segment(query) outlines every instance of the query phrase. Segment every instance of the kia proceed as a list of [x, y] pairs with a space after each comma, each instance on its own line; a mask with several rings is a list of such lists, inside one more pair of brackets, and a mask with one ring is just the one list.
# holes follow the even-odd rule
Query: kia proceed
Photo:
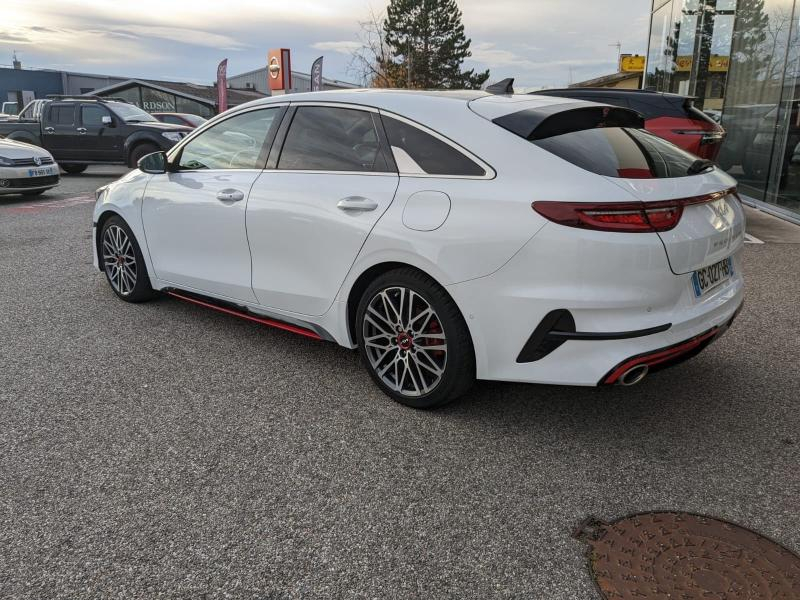
[[709, 163], [644, 130], [641, 115], [626, 108], [555, 97], [474, 92], [419, 92], [388, 90], [350, 90], [275, 97], [248, 103], [213, 118], [168, 150], [143, 157], [137, 169], [98, 191], [94, 217], [94, 261], [121, 300], [139, 303], [159, 293], [359, 351], [366, 369], [379, 387], [393, 399], [416, 408], [434, 407], [462, 395], [476, 379], [588, 386], [637, 383], [648, 373], [692, 357], [727, 330], [742, 304], [744, 216], [732, 178]]

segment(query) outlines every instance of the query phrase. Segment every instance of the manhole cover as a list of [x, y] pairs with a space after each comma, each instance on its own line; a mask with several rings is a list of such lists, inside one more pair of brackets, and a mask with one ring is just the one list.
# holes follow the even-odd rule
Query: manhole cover
[[778, 544], [748, 529], [713, 518], [683, 513], [662, 512], [633, 515], [608, 524], [592, 519], [578, 527], [574, 536], [589, 543], [588, 559], [590, 571], [604, 599], [619, 599], [667, 598], [682, 600], [751, 599], [800, 600], [800, 558]]

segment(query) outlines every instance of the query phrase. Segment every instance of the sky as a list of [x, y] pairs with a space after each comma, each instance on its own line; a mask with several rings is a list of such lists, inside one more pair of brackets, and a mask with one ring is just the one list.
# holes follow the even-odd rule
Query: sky
[[[350, 68], [353, 47], [358, 45], [360, 22], [367, 21], [371, 12], [382, 14], [389, 0], [82, 0], [30, 0], [5, 3], [0, 20], [0, 65], [11, 65], [14, 50], [24, 66], [210, 84], [215, 78], [217, 62], [227, 57], [229, 76], [263, 67], [269, 48], [291, 48], [293, 70], [307, 73], [315, 57], [324, 55], [324, 77], [356, 82], [356, 76]], [[472, 56], [464, 66], [491, 70], [490, 82], [515, 76], [517, 88], [556, 87], [617, 71], [617, 41], [622, 44], [622, 52], [645, 54], [651, 0], [458, 0], [467, 36], [472, 39]]]

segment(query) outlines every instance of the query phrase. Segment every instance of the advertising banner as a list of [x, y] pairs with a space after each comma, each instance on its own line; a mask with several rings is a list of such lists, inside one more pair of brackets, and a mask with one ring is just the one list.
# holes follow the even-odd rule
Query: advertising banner
[[322, 80], [322, 76], [323, 58], [322, 56], [317, 59], [314, 62], [311, 69], [311, 92], [323, 90]]
[[228, 58], [226, 58], [219, 63], [217, 71], [217, 84], [218, 98], [217, 102], [218, 108], [218, 112], [221, 113], [227, 110], [228, 106], [227, 99], [227, 80], [226, 75]]

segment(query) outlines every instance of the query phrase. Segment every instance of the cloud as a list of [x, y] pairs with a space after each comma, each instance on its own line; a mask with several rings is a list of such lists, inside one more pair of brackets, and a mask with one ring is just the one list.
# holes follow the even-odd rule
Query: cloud
[[342, 54], [351, 55], [356, 50], [361, 47], [361, 43], [354, 41], [331, 41], [327, 42], [317, 42], [311, 45], [311, 47], [320, 50], [337, 52]]

